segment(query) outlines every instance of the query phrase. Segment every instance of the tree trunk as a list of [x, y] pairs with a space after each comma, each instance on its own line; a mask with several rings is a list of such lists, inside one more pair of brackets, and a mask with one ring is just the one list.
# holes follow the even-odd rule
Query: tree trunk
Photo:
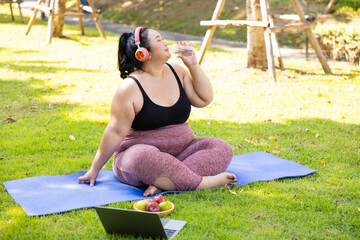
[[[58, 16], [54, 18], [54, 24], [53, 33], [53, 37], [61, 37], [63, 36], [62, 31], [63, 33], [64, 17], [63, 17]], [[66, 0], [56, 0], [55, 5], [55, 13], [64, 13], [66, 9]]]
[[[254, 68], [267, 69], [267, 60], [265, 43], [264, 38], [264, 29], [259, 27], [247, 27], [247, 50], [248, 54], [247, 65], [248, 68]], [[260, 6], [260, 0], [246, 0], [247, 18], [248, 21], [262, 21], [261, 11]]]
[[324, 12], [324, 14], [328, 14], [333, 6], [334, 6], [336, 0], [330, 0], [330, 1], [327, 6]]

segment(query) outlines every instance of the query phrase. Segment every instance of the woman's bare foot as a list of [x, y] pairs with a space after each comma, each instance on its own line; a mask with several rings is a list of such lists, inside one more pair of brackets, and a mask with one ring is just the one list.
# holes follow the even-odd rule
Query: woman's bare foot
[[233, 174], [226, 172], [224, 172], [214, 176], [205, 176], [202, 181], [197, 188], [198, 189], [205, 189], [217, 187], [227, 185], [234, 185], [237, 183], [236, 176]]
[[145, 191], [143, 195], [144, 196], [146, 197], [154, 195], [159, 193], [163, 191], [162, 190], [153, 185], [149, 185], [149, 186]]
[[163, 191], [175, 191], [176, 189], [176, 187], [172, 180], [167, 177], [159, 176], [161, 177], [156, 178], [155, 182], [147, 188], [143, 195], [145, 196], [145, 197], [154, 195], [159, 193]]

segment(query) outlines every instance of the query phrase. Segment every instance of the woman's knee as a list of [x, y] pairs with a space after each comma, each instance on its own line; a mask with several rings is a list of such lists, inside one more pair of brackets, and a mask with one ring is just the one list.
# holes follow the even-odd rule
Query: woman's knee
[[231, 159], [233, 155], [233, 151], [231, 145], [227, 143], [227, 142], [223, 140], [218, 138], [204, 137], [203, 140], [204, 143], [207, 147], [207, 149], [212, 149], [218, 151], [216, 152], [221, 152], [224, 156], [225, 157], [231, 157]]
[[225, 141], [220, 139], [221, 143], [221, 149], [224, 153], [225, 156], [230, 158], [230, 161], [233, 156], [233, 150], [230, 144]]
[[123, 157], [129, 160], [137, 163], [139, 161], [145, 161], [151, 159], [151, 155], [152, 156], [156, 155], [159, 151], [159, 149], [153, 146], [144, 144], [138, 144], [131, 147], [124, 152], [124, 156]]
[[153, 165], [154, 159], [157, 157], [154, 157], [159, 150], [155, 147], [148, 145], [143, 144], [139, 144], [133, 146], [122, 152], [115, 155], [114, 154], [113, 171], [120, 181], [124, 181], [126, 182], [131, 180], [131, 182], [137, 182], [133, 180], [136, 178], [140, 180], [139, 175], [139, 168], [144, 165], [148, 166], [149, 165]]
[[230, 163], [233, 157], [233, 151], [231, 147], [228, 143], [223, 140], [215, 138], [205, 137], [203, 139], [199, 139], [199, 142], [196, 144], [202, 144], [201, 149], [189, 156], [184, 162], [187, 166], [195, 172], [202, 176], [215, 175], [226, 170]]
[[232, 161], [233, 155], [233, 151], [231, 145], [226, 142], [226, 141], [219, 139], [218, 138], [217, 145], [218, 145], [217, 149], [217, 153], [221, 156], [223, 164], [224, 164], [223, 169], [223, 171], [229, 166], [231, 161]]

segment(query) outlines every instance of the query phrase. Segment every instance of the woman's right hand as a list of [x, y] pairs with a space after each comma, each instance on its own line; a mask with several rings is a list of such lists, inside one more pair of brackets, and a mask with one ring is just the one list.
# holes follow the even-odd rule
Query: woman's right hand
[[91, 187], [95, 186], [94, 185], [99, 172], [99, 171], [94, 170], [90, 169], [85, 175], [78, 178], [78, 183], [81, 184], [90, 184]]

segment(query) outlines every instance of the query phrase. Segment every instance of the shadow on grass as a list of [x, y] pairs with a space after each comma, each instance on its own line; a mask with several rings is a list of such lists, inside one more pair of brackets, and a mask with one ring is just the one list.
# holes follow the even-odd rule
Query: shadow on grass
[[[352, 77], [360, 74], [360, 70], [356, 69], [352, 69], [351, 72], [352, 73], [337, 73], [329, 74], [324, 72], [320, 73], [318, 72], [314, 72], [312, 69], [308, 71], [304, 70], [301, 70], [290, 67], [285, 67], [286, 70], [292, 71], [298, 74], [304, 75], [315, 76], [324, 76], [328, 75], [343, 76]], [[330, 69], [334, 72], [336, 71], [340, 71], [343, 69], [337, 68], [334, 68]], [[344, 63], [346, 63], [345, 61]]]
[[38, 53], [41, 51], [33, 50], [16, 50], [12, 52], [15, 54], [23, 54], [34, 53]]
[[[28, 17], [24, 17], [24, 23], [22, 23], [19, 15], [17, 9], [13, 9], [15, 21], [12, 21], [10, 10], [10, 8], [9, 7], [8, 14], [6, 14], [0, 13], [0, 23], [8, 24], [21, 25], [26, 25], [26, 24], [29, 20], [29, 18]], [[2, 6], [1, 4], [0, 6]]]
[[[0, 92], [2, 96], [1, 101], [2, 101], [0, 111], [1, 121], [9, 117], [13, 118], [17, 121], [23, 119], [34, 118], [30, 121], [34, 123], [42, 118], [48, 119], [50, 113], [56, 115], [56, 111], [59, 109], [64, 112], [70, 111], [76, 107], [76, 104], [68, 104], [67, 102], [61, 103], [54, 103], [42, 101], [42, 98], [46, 96], [56, 96], [65, 94], [66, 90], [66, 86], [58, 86], [55, 88], [34, 87], [34, 85], [43, 85], [45, 81], [41, 79], [30, 78], [26, 80], [0, 80]], [[29, 130], [33, 128], [28, 125]], [[25, 128], [24, 131], [28, 131]]]
[[[99, 33], [97, 29], [95, 29], [87, 27], [85, 29], [85, 34], [83, 35], [81, 34], [81, 30], [79, 24], [75, 25], [69, 24], [65, 24], [63, 28], [63, 36], [60, 38], [67, 40], [76, 42], [81, 45], [87, 46], [91, 45], [89, 44], [81, 41], [82, 36], [83, 37], [94, 38], [102, 38]], [[10, 9], [9, 11], [9, 15], [7, 14], [0, 14], [0, 23], [16, 25], [25, 25], [23, 26], [26, 27], [30, 19], [30, 17], [26, 16], [24, 16], [24, 23], [21, 23], [20, 18], [19, 16], [15, 16], [15, 21], [11, 21]], [[46, 26], [48, 25], [48, 21], [42, 20], [37, 18], [33, 24], [32, 27], [37, 26]], [[112, 34], [114, 33], [105, 32], [106, 36], [109, 37], [114, 36], [118, 36], [118, 34]], [[42, 41], [46, 41], [46, 37], [44, 34]], [[68, 31], [73, 31], [76, 33], [69, 34]], [[29, 35], [32, 35], [31, 31], [30, 29]], [[39, 12], [37, 16], [41, 15], [40, 14]], [[24, 35], [25, 33], [25, 29], [24, 27]], [[0, 48], [0, 51], [4, 49]]]
[[[39, 73], [48, 73], [56, 71], [84, 71], [85, 69], [83, 68], [55, 67], [59, 65], [57, 64], [66, 63], [63, 61], [49, 61], [39, 60], [41, 61], [33, 60], [35, 61], [27, 60], [16, 61], [17, 64], [10, 64], [7, 62], [0, 62], [0, 67], [3, 68], [7, 68], [12, 69], [16, 71], [26, 72]], [[90, 69], [86, 69], [87, 72], [97, 72], [97, 70]]]
[[[32, 78], [27, 80], [26, 81], [13, 79], [14, 80], [0, 80], [0, 90], [5, 93], [17, 92], [20, 89], [17, 89], [21, 87], [26, 88], [24, 87], [32, 88], [31, 85], [37, 83], [43, 83], [44, 81], [45, 80], [36, 79]], [[20, 96], [24, 93], [19, 92], [21, 93], [17, 94]], [[30, 90], [32, 91], [36, 89], [34, 88]], [[25, 97], [26, 96], [21, 96], [23, 97]]]
[[70, 41], [73, 41], [80, 45], [85, 46], [89, 46], [90, 44], [82, 42], [81, 43], [81, 39], [80, 36], [75, 35], [67, 36], [69, 35], [64, 35], [59, 38]]

